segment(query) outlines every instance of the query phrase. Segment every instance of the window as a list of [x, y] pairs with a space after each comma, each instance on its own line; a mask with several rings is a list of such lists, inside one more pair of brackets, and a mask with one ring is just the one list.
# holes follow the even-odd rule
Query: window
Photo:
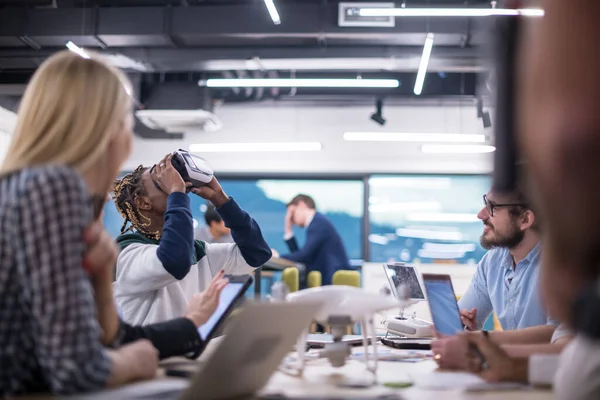
[[[286, 204], [296, 195], [300, 193], [306, 194], [314, 198], [318, 211], [326, 215], [335, 226], [342, 239], [350, 259], [362, 259], [362, 222], [364, 206], [364, 185], [362, 180], [289, 180], [279, 179], [245, 180], [222, 179], [220, 182], [227, 194], [233, 197], [258, 223], [266, 240], [270, 246], [282, 254], [289, 252], [283, 238], [284, 234], [284, 220], [286, 212]], [[119, 233], [123, 222], [113, 203], [109, 202], [105, 207], [104, 223], [108, 231], [116, 237]], [[205, 225], [203, 214], [206, 209], [206, 200], [191, 194], [191, 206], [195, 227]], [[305, 234], [302, 229], [295, 228], [296, 238], [301, 247], [304, 242]]]
[[[362, 241], [362, 223], [364, 203], [363, 198], [364, 185], [362, 181], [350, 180], [292, 180], [274, 179], [252, 180], [234, 180], [224, 179], [220, 181], [226, 193], [234, 198], [258, 223], [266, 240], [270, 246], [282, 254], [289, 252], [283, 238], [284, 234], [284, 220], [286, 213], [286, 204], [296, 195], [300, 193], [309, 195], [315, 200], [318, 211], [327, 216], [336, 228], [341, 237], [350, 259], [357, 259], [362, 257], [361, 245]], [[202, 215], [204, 200], [197, 197], [192, 199], [192, 211], [194, 218], [201, 224], [205, 224]], [[297, 241], [300, 247], [304, 242], [305, 234], [302, 229], [294, 228]]]
[[448, 176], [416, 175], [414, 176], [374, 176], [369, 179], [370, 198], [369, 203], [370, 234], [369, 241], [371, 261], [380, 262], [396, 261], [428, 263], [447, 263], [470, 264], [478, 262], [486, 251], [479, 246], [479, 238], [482, 233], [482, 223], [477, 218], [477, 214], [483, 208], [482, 195], [488, 192], [492, 180], [486, 176]]

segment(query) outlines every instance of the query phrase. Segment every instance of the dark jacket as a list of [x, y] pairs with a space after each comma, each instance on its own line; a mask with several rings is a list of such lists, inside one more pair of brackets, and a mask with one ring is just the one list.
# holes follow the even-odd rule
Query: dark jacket
[[159, 352], [160, 359], [176, 356], [187, 356], [191, 358], [197, 358], [204, 347], [204, 343], [200, 337], [194, 323], [188, 318], [181, 317], [164, 322], [156, 323], [143, 326], [133, 326], [121, 321], [121, 327], [122, 331], [121, 344], [126, 344], [141, 339], [148, 339]]
[[307, 272], [314, 271], [319, 271], [322, 275], [322, 285], [328, 285], [332, 284], [332, 278], [334, 273], [339, 270], [350, 269], [349, 260], [341, 239], [332, 223], [322, 214], [316, 213], [306, 231], [306, 241], [304, 247], [300, 249], [294, 237], [286, 241], [291, 253], [280, 257], [304, 264], [307, 268]]

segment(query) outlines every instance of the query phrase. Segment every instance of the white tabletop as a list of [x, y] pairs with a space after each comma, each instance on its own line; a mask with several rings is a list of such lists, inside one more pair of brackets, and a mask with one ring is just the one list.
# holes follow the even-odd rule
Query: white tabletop
[[[281, 394], [292, 397], [310, 397], [361, 398], [384, 396], [394, 394], [403, 400], [438, 400], [442, 399], [453, 400], [473, 399], [506, 400], [516, 399], [531, 400], [549, 400], [555, 398], [550, 390], [536, 390], [529, 388], [522, 390], [503, 390], [471, 392], [458, 388], [455, 384], [453, 389], [437, 390], [425, 389], [419, 386], [419, 377], [426, 377], [430, 381], [433, 373], [434, 382], [450, 382], [450, 386], [458, 382], [458, 378], [464, 379], [464, 373], [439, 372], [435, 363], [431, 359], [413, 363], [394, 361], [379, 361], [376, 384], [366, 389], [351, 389], [339, 387], [338, 383], [349, 380], [367, 380], [373, 377], [365, 368], [365, 364], [359, 360], [348, 360], [345, 366], [338, 368], [331, 367], [326, 359], [308, 359], [306, 367], [301, 377], [283, 371], [285, 367], [275, 372], [261, 394]], [[141, 394], [151, 394], [170, 389], [185, 388], [188, 382], [184, 379], [166, 377], [160, 370], [155, 380], [129, 385], [123, 388], [79, 397], [94, 400], [125, 398], [135, 394], [138, 399]], [[163, 367], [176, 364], [178, 368], [195, 369], [196, 364], [204, 361], [202, 356], [197, 362], [178, 358], [171, 359], [161, 363]], [[392, 389], [383, 385], [387, 382], [415, 382], [414, 386], [404, 389]], [[381, 350], [397, 354], [402, 354], [401, 350], [394, 350], [380, 346]], [[292, 352], [288, 358], [292, 359], [297, 356]], [[354, 352], [362, 352], [362, 348], [355, 348]], [[232, 371], [232, 380], [236, 372]], [[443, 378], [438, 374], [444, 374]]]
[[[414, 382], [427, 375], [435, 373], [434, 379], [441, 381], [438, 374], [444, 374], [451, 381], [459, 377], [464, 377], [462, 373], [446, 372], [437, 371], [437, 366], [434, 361], [428, 360], [412, 363], [393, 361], [379, 361], [377, 372], [377, 384], [367, 389], [349, 389], [337, 387], [339, 382], [349, 379], [367, 379], [372, 376], [365, 368], [363, 361], [349, 360], [343, 368], [332, 368], [326, 359], [309, 360], [302, 377], [295, 376], [279, 371], [275, 373], [262, 392], [267, 394], [279, 393], [289, 396], [307, 396], [346, 397], [350, 398], [364, 396], [372, 397], [381, 395], [398, 394], [401, 399], [437, 400], [441, 398], [450, 400], [457, 399], [524, 399], [540, 400], [553, 399], [553, 393], [549, 390], [536, 390], [529, 388], [522, 390], [500, 390], [471, 392], [456, 388], [445, 390], [434, 390], [424, 389], [416, 385], [405, 389], [392, 389], [383, 385], [387, 382]], [[401, 350], [390, 350], [395, 353], [401, 353]], [[379, 348], [389, 350], [382, 346]]]

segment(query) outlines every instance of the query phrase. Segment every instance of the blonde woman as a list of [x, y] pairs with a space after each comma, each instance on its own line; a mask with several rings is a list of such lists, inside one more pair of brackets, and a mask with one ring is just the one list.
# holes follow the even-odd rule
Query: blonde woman
[[[112, 273], [111, 257], [104, 257], [106, 266], [93, 269], [88, 276], [84, 235], [94, 218], [93, 208], [98, 212], [119, 170], [130, 152], [133, 122], [129, 82], [121, 72], [95, 57], [85, 59], [69, 52], [61, 52], [48, 59], [35, 73], [23, 97], [13, 138], [0, 172], [0, 315], [0, 393], [0, 397], [35, 391], [50, 391], [56, 393], [71, 393], [91, 391], [153, 376], [157, 365], [157, 352], [148, 340], [138, 341], [115, 350], [107, 350], [102, 343], [118, 345], [119, 324], [110, 287], [105, 278]], [[86, 254], [96, 264], [111, 243], [96, 231]]]

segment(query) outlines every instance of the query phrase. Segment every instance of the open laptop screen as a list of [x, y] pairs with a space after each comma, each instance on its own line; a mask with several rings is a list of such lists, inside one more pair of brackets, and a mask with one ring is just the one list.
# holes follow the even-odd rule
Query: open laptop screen
[[455, 335], [459, 332], [463, 331], [463, 326], [461, 321], [457, 302], [450, 277], [446, 275], [423, 274], [423, 280], [427, 295], [433, 321], [435, 328], [438, 334], [449, 336]]
[[205, 341], [213, 337], [217, 330], [224, 321], [229, 313], [234, 309], [236, 303], [243, 295], [252, 282], [252, 278], [248, 275], [243, 277], [229, 277], [230, 283], [222, 290], [219, 301], [218, 307], [205, 324], [202, 325], [197, 329], [201, 339]]

